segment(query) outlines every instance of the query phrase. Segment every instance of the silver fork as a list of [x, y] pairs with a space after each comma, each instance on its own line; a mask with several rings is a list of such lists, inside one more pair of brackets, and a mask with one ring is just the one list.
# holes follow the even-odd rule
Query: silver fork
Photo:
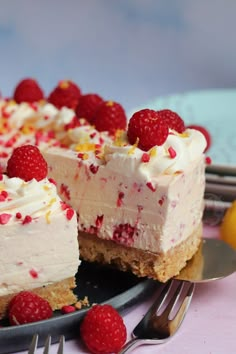
[[132, 333], [132, 338], [121, 350], [118, 354], [128, 353], [136, 347], [145, 344], [162, 344], [170, 340], [179, 328], [185, 316], [192, 298], [195, 286], [194, 284], [186, 281], [172, 280], [165, 284], [164, 284], [160, 294], [143, 318], [134, 329]]
[[[32, 339], [32, 341], [29, 348], [28, 354], [36, 354], [36, 352], [38, 341], [38, 334], [35, 334]], [[58, 348], [57, 353], [58, 354], [63, 354], [64, 352], [64, 344], [65, 340], [64, 336], [61, 336], [60, 339]], [[49, 335], [46, 340], [44, 348], [43, 354], [49, 354], [49, 350], [51, 345], [51, 336]]]

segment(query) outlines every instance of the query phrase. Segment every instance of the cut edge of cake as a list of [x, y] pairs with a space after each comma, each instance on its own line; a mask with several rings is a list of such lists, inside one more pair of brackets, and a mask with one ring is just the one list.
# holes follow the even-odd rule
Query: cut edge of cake
[[80, 253], [82, 260], [115, 266], [122, 271], [130, 271], [140, 277], [147, 277], [157, 280], [161, 282], [165, 282], [174, 276], [178, 275], [181, 269], [185, 267], [188, 260], [190, 260], [197, 251], [201, 243], [202, 235], [202, 224], [200, 224], [190, 236], [175, 247], [170, 249], [165, 253], [154, 253], [124, 246], [113, 241], [100, 239], [96, 235], [88, 234], [90, 233], [79, 232], [79, 241]]

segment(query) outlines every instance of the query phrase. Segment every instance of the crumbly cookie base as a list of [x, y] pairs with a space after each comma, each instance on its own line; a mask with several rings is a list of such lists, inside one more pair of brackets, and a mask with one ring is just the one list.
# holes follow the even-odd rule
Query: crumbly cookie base
[[162, 282], [166, 282], [171, 278], [179, 274], [180, 270], [185, 267], [187, 262], [197, 251], [202, 239], [202, 224], [200, 224], [192, 234], [185, 240], [165, 253], [156, 254], [149, 251], [145, 251], [120, 245], [110, 240], [104, 240], [94, 235], [82, 232], [79, 232], [79, 236], [80, 258], [90, 262], [97, 262], [101, 264], [106, 264], [113, 265], [117, 268], [123, 271], [130, 271], [139, 277], [148, 277]]
[[[30, 291], [37, 294], [49, 302], [53, 310], [61, 309], [65, 305], [69, 305], [74, 303], [77, 301], [77, 297], [74, 295], [73, 290], [76, 286], [74, 277], [70, 277], [61, 281], [41, 287], [33, 289], [26, 289]], [[7, 313], [7, 308], [10, 301], [17, 293], [13, 293], [8, 295], [2, 296], [0, 298], [0, 319], [4, 318]]]

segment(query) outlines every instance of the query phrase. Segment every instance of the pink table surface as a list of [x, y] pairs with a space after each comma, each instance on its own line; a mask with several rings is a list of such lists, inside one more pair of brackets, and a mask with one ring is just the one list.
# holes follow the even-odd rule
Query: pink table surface
[[[212, 282], [207, 283], [197, 284], [196, 288], [189, 310], [183, 323], [177, 334], [173, 338], [170, 342], [160, 345], [148, 345], [135, 348], [132, 353], [139, 354], [139, 353], [146, 354], [158, 353], [163, 354], [236, 354], [236, 272], [230, 276], [226, 278]], [[146, 311], [153, 301], [155, 294], [151, 294], [150, 298], [130, 308], [128, 312], [123, 315], [124, 321], [127, 327], [128, 339], [130, 339], [130, 334], [132, 330], [144, 315]], [[65, 350], [65, 354], [89, 353], [78, 338], [74, 340], [66, 341]], [[210, 228], [204, 227], [204, 236], [209, 237], [218, 237], [218, 232], [217, 228]], [[58, 345], [54, 344], [51, 349], [50, 354], [56, 354]], [[39, 348], [36, 354], [43, 354], [43, 349]], [[22, 352], [22, 354], [26, 354], [28, 352]]]

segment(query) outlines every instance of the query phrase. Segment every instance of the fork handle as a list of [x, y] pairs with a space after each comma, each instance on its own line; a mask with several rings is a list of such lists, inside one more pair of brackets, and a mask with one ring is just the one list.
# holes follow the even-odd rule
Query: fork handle
[[143, 343], [144, 341], [142, 339], [134, 338], [130, 340], [129, 340], [117, 354], [122, 354], [130, 352], [132, 350]]

